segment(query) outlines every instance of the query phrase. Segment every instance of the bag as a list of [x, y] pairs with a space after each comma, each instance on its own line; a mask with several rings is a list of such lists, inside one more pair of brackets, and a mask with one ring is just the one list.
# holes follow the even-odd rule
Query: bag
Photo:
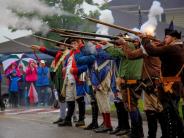
[[59, 109], [60, 108], [59, 103], [59, 101], [58, 100], [54, 100], [53, 106], [55, 109]]
[[33, 83], [31, 83], [28, 95], [30, 102], [30, 104], [33, 104], [38, 103], [38, 96], [37, 92]]
[[58, 101], [59, 99], [58, 92], [55, 88], [53, 91], [55, 99]]

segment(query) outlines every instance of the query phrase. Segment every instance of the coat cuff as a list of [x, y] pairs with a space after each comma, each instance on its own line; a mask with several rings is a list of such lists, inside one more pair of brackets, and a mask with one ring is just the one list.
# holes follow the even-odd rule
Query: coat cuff
[[39, 50], [41, 52], [45, 52], [46, 50], [47, 49], [43, 46], [41, 46]]
[[96, 49], [101, 49], [103, 47], [100, 45], [96, 45]]
[[72, 68], [72, 72], [70, 73], [74, 74], [77, 74], [78, 72], [78, 68]]

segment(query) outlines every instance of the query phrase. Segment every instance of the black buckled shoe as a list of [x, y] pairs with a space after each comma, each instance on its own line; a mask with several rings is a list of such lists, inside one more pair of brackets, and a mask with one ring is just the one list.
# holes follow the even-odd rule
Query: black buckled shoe
[[76, 127], [80, 127], [85, 126], [85, 124], [84, 120], [80, 121], [77, 121], [75, 125]]
[[121, 129], [120, 131], [116, 133], [116, 136], [120, 136], [125, 135], [131, 132], [130, 131], [129, 129]]
[[99, 128], [98, 127], [98, 123], [93, 123], [92, 121], [92, 123], [88, 125], [88, 126], [83, 129], [85, 130], [91, 130]]
[[64, 119], [60, 118], [59, 119], [53, 122], [53, 124], [57, 124], [64, 121], [62, 120]]
[[112, 131], [112, 127], [109, 128], [105, 127], [101, 127], [97, 129], [95, 129], [96, 134], [97, 133], [105, 133], [111, 131]]
[[121, 129], [120, 127], [117, 127], [108, 134], [112, 134], [112, 135], [117, 133], [122, 130]]
[[58, 123], [58, 127], [68, 126], [72, 126], [72, 125], [71, 121], [67, 121], [65, 120], [62, 122]]
[[142, 136], [136, 135], [131, 132], [125, 134], [121, 137], [124, 138], [144, 138], [144, 136]]

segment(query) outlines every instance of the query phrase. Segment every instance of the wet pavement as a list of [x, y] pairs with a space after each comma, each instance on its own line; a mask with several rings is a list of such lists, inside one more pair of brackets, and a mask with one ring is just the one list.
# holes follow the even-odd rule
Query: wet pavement
[[[117, 136], [106, 134], [97, 134], [95, 133], [96, 132], [83, 130], [83, 128], [69, 127], [56, 127], [58, 126], [51, 123], [56, 120], [58, 117], [58, 110], [48, 109], [41, 108], [43, 109], [36, 109], [12, 110], [8, 110], [4, 112], [0, 112], [0, 138], [91, 138], [89, 137], [96, 138], [117, 138]], [[146, 138], [147, 132], [147, 122], [143, 121], [144, 127], [145, 136]], [[86, 124], [90, 124], [91, 116], [87, 115], [85, 120]], [[112, 118], [112, 123], [113, 127], [116, 127], [117, 123], [117, 119], [116, 118]], [[158, 137], [160, 137], [160, 128], [158, 128]], [[102, 123], [102, 119], [100, 116], [99, 118], [99, 125], [101, 121]]]

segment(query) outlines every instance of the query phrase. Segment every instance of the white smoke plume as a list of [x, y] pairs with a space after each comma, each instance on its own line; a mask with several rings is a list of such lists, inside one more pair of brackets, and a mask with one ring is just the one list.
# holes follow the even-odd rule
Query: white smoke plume
[[152, 5], [149, 11], [148, 17], [148, 21], [145, 22], [141, 27], [141, 32], [145, 33], [146, 34], [154, 36], [155, 35], [155, 31], [158, 23], [157, 22], [157, 17], [161, 17], [161, 15], [164, 11], [162, 7], [161, 6], [160, 2], [156, 1], [153, 1]]
[[84, 14], [89, 15], [90, 15], [91, 11], [92, 13], [96, 11], [100, 11], [101, 10], [97, 7], [99, 6], [93, 5], [92, 5], [88, 3], [84, 0], [82, 4], [80, 4], [76, 5], [75, 9], [75, 13], [76, 13], [80, 10], [82, 9], [84, 13]]
[[[93, 4], [94, 3], [98, 5], [93, 5], [89, 4], [84, 0], [82, 4], [76, 6], [76, 13], [81, 9], [83, 9], [83, 11], [86, 15], [90, 15], [91, 11], [93, 14], [93, 12], [98, 11], [100, 15], [99, 18], [99, 20], [107, 23], [113, 24], [114, 22], [114, 20], [111, 10], [107, 9], [103, 10], [100, 10], [100, 6], [101, 6], [105, 3], [112, 1], [110, 0], [93, 0]], [[98, 24], [97, 25], [97, 29], [96, 33], [98, 34], [107, 35], [109, 34], [109, 27], [104, 25]], [[104, 38], [102, 39], [107, 39], [108, 38]], [[103, 38], [99, 38], [101, 39]]]
[[[15, 10], [22, 12], [30, 13], [35, 12], [36, 12], [40, 15], [43, 16], [48, 15], [50, 16], [54, 14], [59, 14], [61, 12], [59, 8], [51, 7], [50, 7], [42, 1], [38, 0], [9, 0], [4, 2], [3, 2], [6, 6], [7, 8]], [[0, 0], [2, 1], [4, 0]]]
[[[5, 27], [11, 27], [17, 29], [29, 29], [33, 31], [34, 32], [39, 32], [39, 31], [43, 32], [47, 32], [49, 29], [48, 25], [42, 21], [43, 20], [38, 17], [41, 16], [51, 16], [55, 14], [59, 15], [62, 13], [60, 9], [55, 7], [50, 7], [42, 1], [38, 0], [0, 0], [0, 6], [1, 4], [0, 13], [1, 13], [0, 17], [1, 23], [0, 21], [0, 26]], [[21, 17], [17, 15], [14, 11], [25, 14], [30, 13], [35, 13], [38, 15], [34, 15], [36, 16], [30, 18], [26, 17]]]
[[99, 6], [103, 6], [102, 5], [111, 1], [113, 0], [93, 0], [94, 5], [95, 4], [98, 4]]
[[112, 0], [93, 0], [93, 2], [95, 5], [90, 4], [88, 3], [84, 0], [82, 4], [80, 4], [76, 5], [75, 9], [75, 13], [76, 13], [81, 9], [83, 9], [83, 11], [86, 15], [90, 15], [91, 11], [92, 13], [96, 11], [100, 12], [100, 7], [104, 4], [109, 2]]
[[[99, 20], [107, 23], [113, 24], [114, 22], [114, 20], [111, 10], [106, 9], [101, 11], [100, 12]], [[107, 35], [109, 34], [109, 27], [101, 24], [97, 24], [97, 29], [96, 33], [98, 34]]]

